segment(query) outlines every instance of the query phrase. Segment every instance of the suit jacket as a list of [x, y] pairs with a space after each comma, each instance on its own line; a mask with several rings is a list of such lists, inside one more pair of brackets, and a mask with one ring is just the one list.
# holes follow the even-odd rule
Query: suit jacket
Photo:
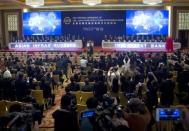
[[71, 112], [67, 110], [61, 109], [59, 109], [55, 111], [52, 115], [55, 121], [54, 122], [54, 131], [77, 131], [79, 130], [77, 122], [77, 116], [76, 116]]

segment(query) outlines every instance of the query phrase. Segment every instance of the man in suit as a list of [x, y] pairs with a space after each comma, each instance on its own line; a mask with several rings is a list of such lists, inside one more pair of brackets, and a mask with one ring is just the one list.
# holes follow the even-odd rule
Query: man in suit
[[169, 73], [166, 80], [163, 81], [160, 88], [161, 96], [161, 104], [165, 106], [168, 106], [173, 105], [174, 97], [174, 93], [175, 83], [172, 79], [172, 77], [173, 75]]
[[26, 93], [28, 89], [28, 84], [26, 80], [24, 80], [24, 75], [21, 73], [20, 73], [17, 80], [15, 82], [16, 96], [18, 101], [22, 101], [22, 100], [26, 95]]
[[75, 116], [76, 114], [71, 111], [71, 100], [69, 96], [65, 95], [61, 98], [61, 109], [56, 110], [52, 115], [55, 121], [54, 122], [54, 131], [78, 131], [79, 129], [77, 120], [77, 116]]

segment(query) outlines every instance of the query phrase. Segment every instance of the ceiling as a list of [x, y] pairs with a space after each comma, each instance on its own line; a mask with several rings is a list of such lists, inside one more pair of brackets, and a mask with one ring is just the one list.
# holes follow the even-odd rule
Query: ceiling
[[[60, 6], [64, 7], [65, 6], [76, 6], [80, 5], [81, 6], [85, 6], [82, 4], [82, 0], [45, 0], [45, 6], [43, 8], [45, 7], [50, 8], [52, 7], [53, 8]], [[16, 8], [14, 9], [29, 7], [25, 5], [25, 0], [0, 0], [0, 9], [9, 9]], [[133, 5], [138, 5], [145, 6], [142, 4], [142, 0], [102, 0], [102, 2], [101, 6], [104, 5], [110, 5], [108, 6], [115, 5], [113, 6], [120, 5], [128, 5], [126, 6]], [[189, 0], [163, 0], [163, 5], [170, 5], [189, 6]]]

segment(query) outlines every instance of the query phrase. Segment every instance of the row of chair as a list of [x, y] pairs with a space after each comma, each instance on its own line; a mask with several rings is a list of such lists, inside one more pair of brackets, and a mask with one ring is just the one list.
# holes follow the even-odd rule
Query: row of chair
[[[77, 91], [72, 91], [71, 93], [75, 95], [77, 100], [77, 104], [81, 104], [86, 105], [86, 103], [87, 99], [94, 96], [93, 92], [89, 92]], [[126, 106], [128, 101], [126, 97], [125, 98], [125, 93], [124, 92], [120, 92], [116, 93], [109, 92], [107, 93], [111, 95], [110, 96], [119, 98], [120, 102], [121, 105]]]
[[18, 104], [23, 105], [24, 103], [17, 101], [13, 101], [1, 100], [0, 103], [0, 117], [3, 116], [7, 115], [11, 106], [15, 104]]

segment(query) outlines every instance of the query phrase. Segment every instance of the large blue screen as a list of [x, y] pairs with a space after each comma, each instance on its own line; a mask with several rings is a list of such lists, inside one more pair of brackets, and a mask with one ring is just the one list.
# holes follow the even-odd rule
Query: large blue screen
[[28, 13], [23, 13], [23, 34], [26, 35], [61, 35], [62, 30], [61, 23], [61, 12], [26, 12]]
[[126, 34], [129, 35], [168, 35], [168, 30], [169, 12], [166, 10], [127, 10], [126, 13]]

